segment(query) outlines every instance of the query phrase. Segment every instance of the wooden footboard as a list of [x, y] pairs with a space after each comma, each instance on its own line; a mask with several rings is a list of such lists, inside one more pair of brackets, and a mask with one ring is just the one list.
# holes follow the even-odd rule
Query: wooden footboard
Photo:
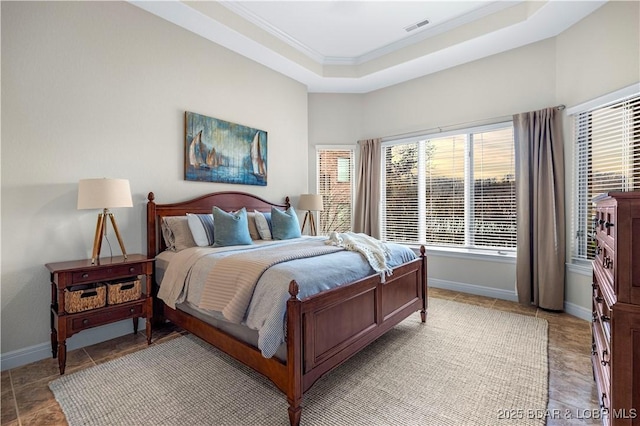
[[383, 283], [378, 275], [371, 276], [346, 286], [333, 289], [302, 300], [297, 299], [299, 287], [295, 281], [291, 281], [289, 290], [291, 297], [287, 303], [287, 347], [290, 381], [287, 396], [290, 405], [289, 409], [290, 423], [295, 426], [300, 422], [302, 394], [306, 391], [323, 375], [340, 365], [387, 331], [416, 311], [420, 311], [422, 323], [426, 321], [427, 300], [426, 269], [426, 257], [422, 246], [420, 258], [397, 267], [392, 275]]

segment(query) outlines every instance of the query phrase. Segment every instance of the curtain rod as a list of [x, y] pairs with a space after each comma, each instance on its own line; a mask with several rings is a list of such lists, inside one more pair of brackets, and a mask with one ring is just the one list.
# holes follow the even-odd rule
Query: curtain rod
[[[400, 138], [408, 138], [421, 135], [435, 133], [441, 133], [446, 130], [453, 130], [465, 128], [475, 125], [478, 126], [495, 124], [511, 120], [514, 115], [488, 119], [471, 121], [464, 123], [441, 126], [436, 127], [424, 130], [417, 131], [382, 137], [383, 142]], [[559, 112], [565, 109], [565, 105], [562, 104], [555, 107]]]

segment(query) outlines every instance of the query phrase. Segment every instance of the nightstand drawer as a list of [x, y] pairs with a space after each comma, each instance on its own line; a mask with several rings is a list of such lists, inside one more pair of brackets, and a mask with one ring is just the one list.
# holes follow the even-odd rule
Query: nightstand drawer
[[143, 274], [143, 265], [139, 264], [133, 264], [129, 265], [112, 266], [108, 268], [100, 269], [88, 270], [72, 273], [72, 283], [77, 284], [87, 282], [94, 282], [104, 280], [109, 280], [120, 277], [139, 275]]
[[69, 325], [72, 331], [75, 332], [85, 329], [136, 316], [141, 316], [143, 312], [143, 305], [141, 304], [130, 306], [125, 306], [116, 308], [112, 308], [99, 313], [95, 312], [85, 316], [78, 315], [69, 320], [70, 324]]

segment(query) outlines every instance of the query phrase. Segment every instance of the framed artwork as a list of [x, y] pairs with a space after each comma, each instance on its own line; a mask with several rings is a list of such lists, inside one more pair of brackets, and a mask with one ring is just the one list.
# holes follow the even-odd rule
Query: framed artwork
[[242, 125], [221, 120], [187, 111], [185, 115], [185, 142], [184, 169], [185, 180], [267, 186], [267, 132]]

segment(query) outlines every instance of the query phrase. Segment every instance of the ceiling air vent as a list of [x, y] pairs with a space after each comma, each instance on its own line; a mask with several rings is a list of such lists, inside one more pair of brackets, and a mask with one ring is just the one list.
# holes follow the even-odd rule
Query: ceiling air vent
[[427, 19], [424, 20], [419, 22], [411, 25], [404, 28], [406, 32], [409, 32], [416, 29], [428, 24], [429, 24], [429, 20]]

